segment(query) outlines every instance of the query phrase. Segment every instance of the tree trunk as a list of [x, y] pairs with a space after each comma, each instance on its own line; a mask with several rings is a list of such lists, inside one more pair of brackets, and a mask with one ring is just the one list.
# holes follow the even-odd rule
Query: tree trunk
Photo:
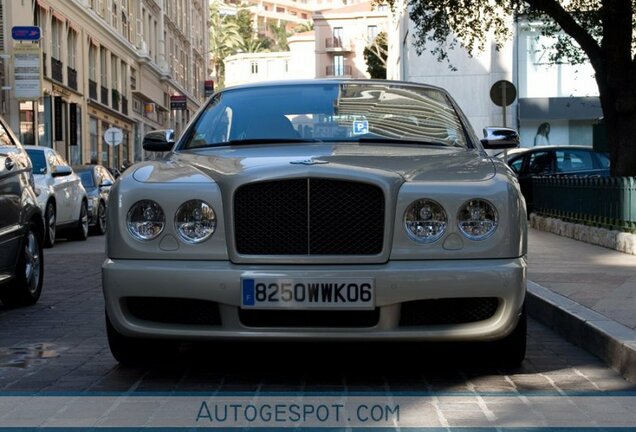
[[612, 83], [609, 79], [603, 80], [603, 74], [597, 75], [597, 81], [599, 85], [601, 103], [606, 127], [610, 154], [611, 170], [611, 176], [636, 176], [636, 83], [631, 83], [630, 73], [621, 73], [613, 76]]

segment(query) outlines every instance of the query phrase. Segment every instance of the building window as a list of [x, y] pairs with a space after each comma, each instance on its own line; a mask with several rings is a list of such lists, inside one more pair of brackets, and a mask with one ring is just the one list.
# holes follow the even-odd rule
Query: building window
[[251, 74], [254, 75], [258, 74], [258, 62], [254, 61], [253, 61], [250, 63], [251, 67]]
[[76, 62], [77, 40], [77, 33], [74, 29], [69, 29], [68, 35], [67, 54], [68, 63], [68, 67], [72, 69], [76, 69]]
[[27, 145], [35, 145], [35, 136], [34, 132], [35, 126], [35, 115], [33, 103], [32, 101], [26, 101], [24, 102], [20, 102], [20, 122], [19, 137], [22, 144]]
[[333, 37], [334, 41], [333, 46], [339, 48], [343, 47], [343, 37], [344, 31], [342, 27], [334, 27], [333, 32]]
[[89, 46], [89, 59], [88, 63], [89, 75], [89, 80], [96, 82], [97, 82], [97, 73], [96, 69], [97, 53], [97, 48], [95, 45], [91, 44]]
[[334, 76], [343, 76], [344, 74], [344, 56], [340, 55], [336, 55], [335, 57], [334, 55]]
[[102, 88], [107, 86], [107, 53], [105, 48], [101, 47], [100, 50], [100, 80]]
[[98, 163], [98, 120], [95, 118], [89, 116], [89, 131], [90, 153], [90, 163], [94, 164]]
[[56, 18], [52, 18], [51, 37], [51, 57], [61, 61], [61, 51], [63, 28], [63, 23]]
[[370, 43], [374, 41], [378, 34], [379, 33], [377, 25], [369, 25], [367, 28], [367, 39], [368, 43]]

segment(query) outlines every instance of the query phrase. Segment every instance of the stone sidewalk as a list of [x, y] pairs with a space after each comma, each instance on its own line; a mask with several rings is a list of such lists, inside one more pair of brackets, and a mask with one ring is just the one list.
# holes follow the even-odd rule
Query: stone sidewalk
[[529, 297], [528, 302], [530, 315], [551, 327], [568, 339], [597, 355], [632, 382], [636, 382], [636, 256], [614, 250], [530, 228], [529, 233], [528, 259], [529, 263], [528, 278]]

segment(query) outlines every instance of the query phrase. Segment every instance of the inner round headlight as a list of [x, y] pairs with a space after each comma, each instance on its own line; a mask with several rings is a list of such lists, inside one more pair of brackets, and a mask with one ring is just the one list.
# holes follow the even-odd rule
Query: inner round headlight
[[165, 215], [163, 210], [159, 204], [151, 200], [142, 200], [135, 203], [130, 209], [127, 215], [127, 227], [130, 234], [136, 239], [144, 241], [151, 240], [157, 237], [163, 230], [165, 226]]
[[410, 204], [407, 208], [404, 215], [404, 226], [406, 231], [410, 238], [418, 242], [429, 243], [433, 242], [441, 238], [445, 231], [447, 226], [447, 216], [443, 207], [433, 200], [425, 199], [419, 199]]
[[209, 238], [214, 233], [216, 226], [216, 216], [214, 211], [211, 206], [204, 202], [199, 200], [190, 200], [181, 205], [177, 211], [175, 218], [175, 227], [177, 232], [181, 239], [189, 243], [199, 243]]
[[468, 238], [472, 240], [484, 240], [494, 233], [498, 225], [498, 214], [496, 208], [488, 201], [481, 199], [475, 199], [467, 202], [461, 207], [458, 213], [458, 226], [462, 233]]

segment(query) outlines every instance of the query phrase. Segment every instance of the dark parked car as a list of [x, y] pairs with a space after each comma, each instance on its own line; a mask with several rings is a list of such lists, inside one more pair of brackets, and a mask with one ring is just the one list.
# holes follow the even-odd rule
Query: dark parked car
[[[529, 215], [533, 209], [533, 199], [532, 178], [538, 176], [609, 176], [610, 163], [608, 154], [594, 151], [592, 147], [580, 146], [565, 146], [547, 146], [528, 148], [519, 148], [508, 151], [508, 164], [517, 175], [520, 183], [522, 193], [526, 202]], [[503, 152], [496, 156], [503, 160]]]
[[107, 169], [100, 165], [85, 165], [83, 166], [76, 166], [72, 169], [79, 175], [88, 197], [88, 205], [89, 225], [94, 233], [102, 235], [106, 232], [106, 211], [108, 203], [108, 197], [111, 187], [114, 183], [115, 179]]
[[44, 268], [43, 263], [44, 220], [35, 193], [31, 162], [24, 149], [4, 121], [0, 118], [0, 299], [5, 306], [14, 306], [34, 304], [39, 299], [42, 289]]

